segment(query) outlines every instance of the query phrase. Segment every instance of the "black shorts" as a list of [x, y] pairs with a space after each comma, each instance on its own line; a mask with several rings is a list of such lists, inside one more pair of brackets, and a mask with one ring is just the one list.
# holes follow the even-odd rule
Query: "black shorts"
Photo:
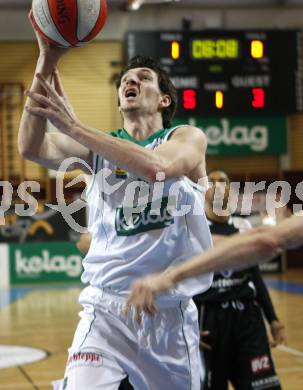
[[224, 304], [218, 303], [213, 304], [211, 303], [201, 306], [202, 329], [210, 331], [210, 335], [204, 339], [213, 349], [209, 351], [204, 348], [202, 354], [204, 360], [206, 371], [204, 390], [227, 390], [229, 380], [236, 390], [250, 390], [281, 389], [280, 383], [276, 373], [271, 355], [265, 326], [261, 310], [257, 303], [251, 301], [247, 302], [233, 301]]

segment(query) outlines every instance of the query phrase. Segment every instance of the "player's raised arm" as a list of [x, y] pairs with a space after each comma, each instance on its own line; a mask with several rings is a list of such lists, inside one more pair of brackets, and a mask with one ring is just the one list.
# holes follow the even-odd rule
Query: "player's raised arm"
[[[30, 115], [28, 108], [23, 110], [18, 137], [18, 146], [20, 154], [25, 158], [36, 162], [48, 168], [57, 169], [64, 159], [72, 156], [82, 158], [89, 162], [90, 156], [89, 150], [67, 136], [59, 133], [46, 133], [46, 119], [41, 117]], [[39, 55], [35, 71], [35, 75], [29, 93], [28, 91], [25, 107], [30, 108], [42, 107], [44, 103], [43, 99], [47, 97], [47, 93], [40, 83], [36, 76], [37, 74], [41, 74], [48, 81], [54, 80], [54, 89], [61, 99], [65, 101], [65, 96], [56, 67], [60, 59], [68, 50], [51, 45], [45, 42], [37, 32], [35, 32], [37, 38], [39, 49]], [[32, 95], [39, 95], [39, 99], [34, 100]]]
[[[127, 139], [117, 138], [89, 127], [72, 118], [67, 114], [66, 106], [56, 94], [54, 88], [44, 76], [38, 76], [39, 81], [49, 98], [42, 97], [38, 94], [32, 94], [31, 98], [37, 102], [42, 101], [44, 105], [27, 107], [29, 113], [39, 118], [47, 119], [64, 134], [75, 140], [88, 149], [98, 154], [115, 165], [149, 182], [154, 182], [157, 178], [159, 172], [164, 173], [164, 179], [178, 176], [187, 175], [196, 181], [205, 175], [205, 162], [206, 138], [200, 129], [190, 126], [183, 126], [173, 131], [169, 140], [163, 145], [154, 149], [145, 148]], [[138, 132], [145, 134], [145, 139], [157, 130], [169, 127], [163, 120], [162, 115], [164, 111], [169, 108], [172, 103], [172, 97], [160, 90], [157, 73], [151, 69], [142, 67], [129, 70], [123, 77], [118, 88], [120, 110], [124, 118], [124, 128], [135, 137]]]
[[155, 274], [137, 281], [133, 286], [128, 301], [127, 308], [133, 305], [138, 313], [144, 310], [150, 313], [154, 311], [154, 300], [155, 296], [172, 288], [179, 282], [185, 279], [201, 274], [244, 266], [248, 266], [267, 261], [275, 257], [284, 249], [290, 249], [295, 248], [303, 244], [303, 216], [294, 216], [273, 227], [266, 227], [256, 228], [244, 234], [235, 235], [213, 248], [178, 266], [173, 267], [161, 274]]
[[[193, 175], [192, 180], [197, 181], [202, 177], [206, 177], [205, 162], [205, 157], [207, 145], [207, 139], [204, 133], [198, 128], [191, 126], [185, 126], [176, 130], [172, 135], [171, 139], [167, 143], [163, 144], [155, 150], [156, 155], [162, 162], [162, 168], [165, 172], [166, 178], [169, 178], [184, 175], [189, 177]], [[195, 177], [195, 171], [196, 171], [199, 176]]]

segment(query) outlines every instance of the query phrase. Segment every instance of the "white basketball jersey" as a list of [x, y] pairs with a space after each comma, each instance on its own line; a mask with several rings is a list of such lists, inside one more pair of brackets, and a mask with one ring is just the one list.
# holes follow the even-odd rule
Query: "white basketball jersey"
[[[213, 246], [210, 231], [204, 212], [204, 197], [207, 186], [194, 183], [188, 178], [184, 176], [150, 184], [115, 166], [100, 155], [94, 155], [94, 170], [95, 174], [87, 193], [87, 199], [89, 207], [89, 229], [92, 235], [92, 241], [89, 251], [84, 260], [84, 272], [82, 276], [82, 281], [96, 287], [108, 289], [123, 295], [127, 295], [131, 284], [138, 278], [152, 273], [161, 272], [174, 265], [181, 263]], [[212, 281], [212, 273], [203, 276], [189, 279], [179, 284], [176, 288], [161, 299], [180, 299], [200, 293], [209, 288]], [[149, 149], [154, 149], [165, 142], [178, 126], [173, 128], [159, 130], [154, 134], [143, 141], [136, 140], [123, 129], [118, 130], [111, 135], [128, 140]]]

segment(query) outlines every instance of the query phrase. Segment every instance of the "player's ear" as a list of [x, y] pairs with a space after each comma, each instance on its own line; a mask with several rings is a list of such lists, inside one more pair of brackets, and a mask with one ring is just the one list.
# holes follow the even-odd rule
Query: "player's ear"
[[172, 101], [171, 97], [168, 95], [166, 94], [161, 96], [160, 105], [162, 108], [166, 108], [170, 106]]

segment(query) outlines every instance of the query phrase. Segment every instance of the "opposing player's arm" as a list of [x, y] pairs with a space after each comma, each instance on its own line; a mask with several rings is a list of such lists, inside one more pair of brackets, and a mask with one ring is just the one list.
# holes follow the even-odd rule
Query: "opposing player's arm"
[[274, 321], [278, 321], [278, 318], [273, 305], [269, 292], [261, 275], [261, 273], [258, 266], [257, 266], [250, 269], [252, 280], [256, 289], [256, 297], [262, 309], [269, 324]]
[[184, 263], [171, 269], [171, 277], [174, 283], [201, 274], [219, 271], [223, 269], [254, 265], [264, 262], [280, 254], [283, 249], [290, 249], [295, 248], [303, 244], [303, 215], [298, 216], [294, 216], [273, 227], [269, 226], [252, 229], [242, 234], [236, 234], [215, 247], [202, 254], [195, 257], [190, 261]]
[[179, 282], [185, 279], [212, 272], [220, 271], [224, 269], [230, 269], [242, 266], [248, 266], [266, 261], [278, 255], [284, 249], [288, 249], [297, 247], [303, 244], [303, 216], [295, 216], [282, 222], [274, 227], [265, 227], [257, 228], [242, 234], [236, 235], [228, 239], [221, 244], [207, 251], [180, 265], [171, 268], [161, 274], [152, 275], [135, 282], [132, 288], [127, 305], [127, 311], [133, 304], [138, 314], [143, 310], [152, 313], [155, 311], [154, 296], [173, 287]]
[[272, 338], [270, 342], [271, 347], [275, 347], [280, 344], [287, 342], [285, 327], [279, 320], [275, 311], [275, 309], [268, 290], [264, 281], [262, 277], [258, 266], [251, 268], [252, 278], [254, 284], [256, 288], [257, 297], [256, 297], [261, 307], [269, 325]]
[[229, 239], [230, 237], [230, 236], [214, 234], [210, 235], [212, 236], [213, 246], [216, 246]]

